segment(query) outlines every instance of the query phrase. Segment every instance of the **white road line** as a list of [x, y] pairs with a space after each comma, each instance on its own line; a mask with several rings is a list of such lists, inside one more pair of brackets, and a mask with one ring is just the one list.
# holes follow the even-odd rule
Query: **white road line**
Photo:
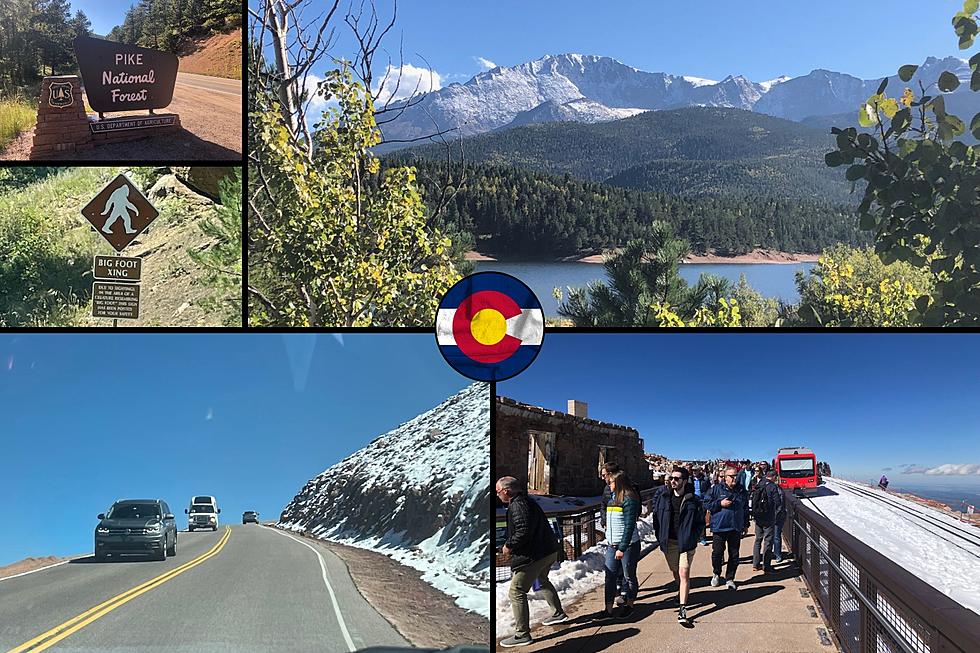
[[305, 546], [314, 552], [318, 558], [322, 573], [322, 578], [324, 582], [331, 599], [334, 610], [350, 652], [353, 653], [356, 649], [340, 610], [334, 591], [327, 577], [327, 573], [324, 560], [319, 551], [309, 544], [295, 537], [276, 528], [269, 527], [274, 531], [299, 543]]
[[34, 573], [66, 564], [73, 560], [87, 557], [91, 554], [83, 554], [60, 562], [17, 574], [0, 578], [0, 582]]

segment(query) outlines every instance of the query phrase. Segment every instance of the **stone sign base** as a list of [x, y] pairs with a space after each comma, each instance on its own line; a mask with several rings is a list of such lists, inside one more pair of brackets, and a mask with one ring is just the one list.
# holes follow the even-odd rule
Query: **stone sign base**
[[[67, 153], [90, 149], [94, 147], [82, 98], [80, 78], [74, 74], [67, 76], [51, 76], [43, 78], [37, 121], [30, 159], [58, 157]], [[65, 90], [70, 86], [70, 97], [66, 97]]]
[[160, 114], [118, 117], [101, 120], [87, 114], [83, 104], [80, 78], [75, 75], [45, 77], [42, 83], [37, 122], [30, 159], [50, 159], [81, 151], [89, 150], [97, 145], [130, 141], [165, 134], [172, 134], [181, 129], [178, 114]]

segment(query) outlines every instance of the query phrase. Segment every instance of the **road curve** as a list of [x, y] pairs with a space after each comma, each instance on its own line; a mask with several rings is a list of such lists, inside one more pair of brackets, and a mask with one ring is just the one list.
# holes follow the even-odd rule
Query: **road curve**
[[[280, 532], [258, 525], [234, 526], [222, 548], [198, 564], [149, 587], [146, 591], [109, 611], [50, 647], [52, 651], [76, 653], [168, 652], [231, 653], [310, 651], [341, 653], [370, 646], [406, 646], [410, 645], [360, 596], [342, 561], [324, 547], [312, 543], [315, 551]], [[160, 562], [137, 559], [120, 562], [97, 563], [86, 557], [57, 567], [0, 582], [0, 651], [10, 651], [87, 611], [205, 555], [219, 545], [224, 531], [179, 533], [177, 557]]]

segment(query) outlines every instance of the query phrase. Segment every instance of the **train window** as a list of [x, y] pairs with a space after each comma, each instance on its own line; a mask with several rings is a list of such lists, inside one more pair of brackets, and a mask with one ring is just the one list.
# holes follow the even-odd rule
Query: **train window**
[[779, 472], [782, 477], [799, 477], [814, 475], [814, 464], [813, 459], [807, 458], [800, 458], [796, 459], [788, 458], [779, 459]]

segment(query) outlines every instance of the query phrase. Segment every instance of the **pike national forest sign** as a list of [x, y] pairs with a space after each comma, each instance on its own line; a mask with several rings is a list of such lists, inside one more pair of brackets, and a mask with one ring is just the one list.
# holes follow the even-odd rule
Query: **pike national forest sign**
[[79, 35], [73, 42], [89, 105], [98, 113], [147, 109], [161, 109], [167, 107], [172, 101], [179, 59], [173, 54]]

